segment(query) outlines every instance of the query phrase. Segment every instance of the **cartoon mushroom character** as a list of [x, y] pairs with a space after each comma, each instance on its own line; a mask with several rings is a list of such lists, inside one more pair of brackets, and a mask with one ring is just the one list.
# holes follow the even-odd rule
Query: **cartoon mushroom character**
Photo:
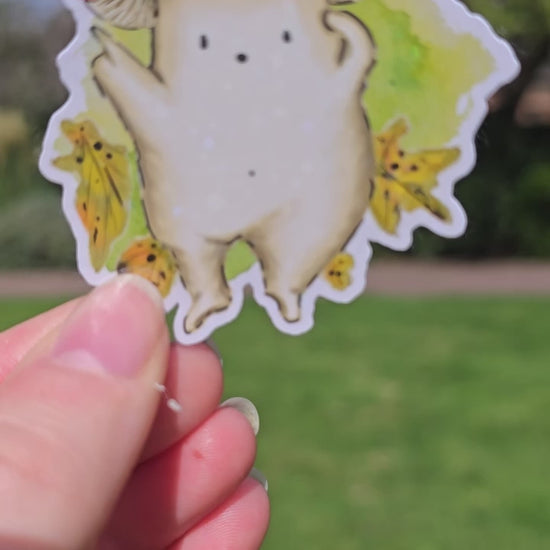
[[121, 26], [154, 25], [152, 66], [146, 67], [104, 31], [94, 30], [105, 51], [95, 61], [93, 69], [99, 85], [115, 107], [136, 141], [144, 187], [144, 203], [152, 234], [174, 252], [182, 280], [191, 299], [184, 325], [187, 334], [196, 331], [210, 316], [228, 308], [233, 298], [222, 267], [228, 250], [236, 240], [245, 240], [255, 252], [262, 268], [266, 295], [274, 299], [283, 322], [292, 323], [301, 320], [303, 295], [333, 257], [343, 250], [363, 220], [372, 191], [375, 166], [370, 131], [362, 100], [366, 79], [375, 61], [376, 49], [368, 29], [350, 13], [330, 9], [325, 0], [159, 0], [158, 4], [145, 0], [95, 1], [93, 7], [104, 19]]

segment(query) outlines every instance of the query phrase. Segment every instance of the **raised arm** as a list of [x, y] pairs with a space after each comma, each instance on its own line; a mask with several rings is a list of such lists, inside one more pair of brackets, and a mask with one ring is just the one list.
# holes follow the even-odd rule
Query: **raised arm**
[[373, 38], [367, 27], [358, 19], [354, 16], [346, 12], [331, 10], [326, 13], [325, 21], [329, 28], [342, 36], [343, 46], [339, 62], [343, 77], [351, 83], [359, 88], [364, 87], [365, 79], [376, 63], [376, 46]]
[[106, 94], [137, 138], [147, 140], [150, 134], [156, 126], [153, 120], [161, 118], [166, 104], [165, 97], [166, 91], [162, 83], [152, 70], [145, 67], [127, 50], [116, 42], [104, 31], [95, 27], [92, 31], [103, 47], [104, 53], [97, 57], [93, 63], [93, 73], [102, 91]]

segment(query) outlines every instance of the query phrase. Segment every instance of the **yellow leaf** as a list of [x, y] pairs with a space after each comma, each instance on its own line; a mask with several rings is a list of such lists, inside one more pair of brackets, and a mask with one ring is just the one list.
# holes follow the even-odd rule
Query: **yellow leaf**
[[325, 269], [324, 272], [324, 278], [330, 283], [332, 287], [338, 290], [344, 290], [350, 287], [353, 281], [351, 275], [351, 271], [354, 266], [354, 258], [349, 254], [345, 253], [341, 253], [333, 259]]
[[444, 204], [424, 189], [420, 185], [405, 183], [400, 183], [399, 186], [403, 191], [403, 197], [401, 201], [401, 205], [403, 209], [409, 212], [422, 207], [428, 210], [434, 215], [443, 221], [450, 223], [452, 219], [450, 212]]
[[385, 160], [385, 171], [389, 174], [391, 178], [403, 183], [413, 183], [423, 187], [425, 189], [433, 189], [437, 184], [437, 177], [440, 172], [455, 162], [460, 157], [460, 150], [456, 148], [448, 149], [427, 150], [410, 154], [400, 150], [390, 150]]
[[390, 126], [383, 132], [375, 136], [375, 154], [380, 173], [384, 168], [383, 164], [389, 150], [395, 146], [401, 137], [408, 132], [408, 125], [404, 119], [399, 119]]
[[411, 212], [420, 208], [424, 208], [443, 221], [448, 223], [452, 221], [450, 211], [442, 202], [432, 195], [431, 191], [438, 185], [438, 174], [455, 162], [461, 156], [458, 148], [424, 150], [409, 153], [402, 149], [399, 142], [409, 129], [404, 119], [399, 119], [375, 137], [375, 148], [377, 168], [377, 174], [370, 209], [379, 226], [388, 233], [395, 234], [399, 225], [403, 211]]
[[171, 252], [152, 237], [135, 241], [132, 245], [122, 256], [117, 267], [118, 273], [133, 273], [139, 275], [153, 283], [159, 290], [163, 297], [166, 297], [169, 293], [173, 284], [175, 275], [177, 270], [174, 258]]
[[395, 234], [401, 218], [401, 212], [400, 205], [403, 198], [402, 190], [392, 181], [379, 175], [375, 180], [374, 192], [371, 201], [370, 207], [375, 219], [380, 227], [386, 232], [390, 234]]
[[61, 125], [62, 131], [74, 147], [71, 154], [54, 160], [53, 164], [61, 170], [75, 173], [79, 179], [75, 205], [80, 218], [89, 236], [89, 246], [92, 265], [97, 272], [105, 265], [112, 243], [124, 230], [127, 220], [127, 207], [131, 192], [131, 183], [129, 173], [129, 165], [126, 147], [110, 145], [103, 139], [91, 121], [73, 122], [65, 120]]

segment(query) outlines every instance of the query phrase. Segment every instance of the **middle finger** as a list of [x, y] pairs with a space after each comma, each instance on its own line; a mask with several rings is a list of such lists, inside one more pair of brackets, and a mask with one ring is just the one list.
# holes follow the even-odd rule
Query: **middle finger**
[[165, 402], [161, 401], [157, 415], [148, 440], [145, 446], [141, 460], [144, 461], [164, 451], [186, 436], [208, 418], [217, 409], [223, 390], [223, 376], [220, 359], [212, 349], [205, 344], [189, 347], [173, 344], [170, 350], [168, 369], [165, 383], [167, 396], [177, 401], [182, 408], [181, 412], [175, 412], [169, 408]]
[[182, 536], [208, 514], [214, 510], [233, 493], [250, 472], [255, 458], [256, 444], [254, 433], [250, 424], [242, 414], [231, 408], [222, 408], [215, 413], [193, 433], [169, 450], [139, 466], [130, 480], [117, 505], [107, 530], [104, 542], [114, 543], [114, 547], [135, 550], [150, 550], [154, 548], [164, 548]]

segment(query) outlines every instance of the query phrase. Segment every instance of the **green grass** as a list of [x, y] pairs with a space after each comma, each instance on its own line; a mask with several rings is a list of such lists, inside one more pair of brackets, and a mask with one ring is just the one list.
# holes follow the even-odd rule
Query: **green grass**
[[39, 313], [43, 312], [63, 302], [63, 299], [49, 298], [37, 299], [29, 298], [27, 299], [0, 299], [0, 332]]
[[[550, 298], [432, 299], [417, 300], [368, 298], [349, 306], [319, 305], [316, 330], [301, 338], [278, 335], [259, 308], [250, 303], [238, 321], [218, 332], [215, 339], [225, 358], [227, 395], [245, 395], [256, 402], [262, 417], [258, 463], [269, 479], [274, 521], [264, 549], [366, 550], [405, 550], [460, 549], [537, 550], [550, 548], [550, 337]], [[51, 305], [52, 301], [15, 301], [0, 303], [0, 329]]]

